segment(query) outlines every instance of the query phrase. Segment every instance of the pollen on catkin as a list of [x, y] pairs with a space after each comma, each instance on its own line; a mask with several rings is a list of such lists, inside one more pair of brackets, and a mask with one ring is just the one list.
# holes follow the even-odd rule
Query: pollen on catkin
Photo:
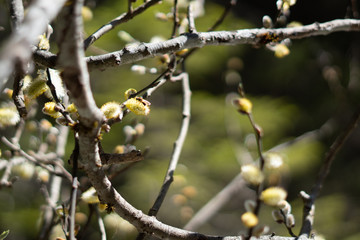
[[113, 119], [118, 118], [121, 112], [121, 107], [119, 103], [115, 102], [108, 102], [103, 105], [102, 106], [100, 109], [104, 114], [107, 119]]
[[268, 188], [261, 193], [260, 199], [266, 204], [270, 206], [277, 206], [281, 201], [285, 200], [287, 196], [287, 192], [282, 188], [278, 187], [271, 187], [269, 188]]
[[149, 114], [150, 112], [150, 108], [148, 103], [143, 101], [141, 100], [143, 99], [135, 98], [129, 98], [124, 104], [129, 110], [137, 115], [141, 115], [145, 116]]
[[60, 118], [58, 117], [62, 116], [60, 112], [59, 113], [57, 109], [56, 108], [56, 103], [54, 102], [46, 102], [42, 110], [43, 113], [48, 115], [54, 118]]

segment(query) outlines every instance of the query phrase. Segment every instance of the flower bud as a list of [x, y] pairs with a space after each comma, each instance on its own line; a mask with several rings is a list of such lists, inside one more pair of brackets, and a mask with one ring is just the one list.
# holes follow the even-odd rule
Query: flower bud
[[272, 206], [277, 206], [277, 205], [280, 201], [285, 200], [287, 196], [287, 192], [282, 188], [278, 187], [270, 187], [262, 192], [260, 198], [265, 204]]
[[17, 124], [20, 120], [20, 116], [16, 108], [14, 107], [3, 107], [5, 108], [0, 108], [0, 128], [2, 128], [8, 126], [13, 126]]
[[260, 237], [260, 236], [268, 233], [270, 229], [269, 226], [263, 225], [265, 226], [258, 226], [254, 229], [253, 234], [256, 237]]
[[92, 20], [93, 16], [92, 10], [88, 7], [87, 6], [83, 6], [81, 12], [82, 17], [84, 21], [88, 21]]
[[48, 115], [54, 118], [58, 118], [58, 117], [62, 116], [61, 113], [59, 113], [56, 107], [56, 103], [54, 102], [46, 102], [42, 110], [43, 113]]
[[272, 170], [280, 168], [283, 164], [283, 159], [281, 155], [277, 153], [273, 152], [269, 152], [264, 155], [265, 165], [265, 167], [270, 170]]
[[13, 90], [8, 88], [5, 88], [3, 92], [9, 97], [7, 98], [10, 98], [11, 99], [13, 94]]
[[258, 219], [256, 215], [254, 213], [250, 212], [245, 212], [247, 213], [242, 214], [241, 219], [243, 223], [247, 228], [251, 228], [256, 226], [258, 223]]
[[124, 96], [126, 100], [130, 98], [130, 96], [137, 93], [137, 90], [133, 88], [129, 88], [129, 89], [125, 91]]
[[252, 200], [246, 200], [244, 203], [245, 210], [248, 212], [254, 212], [254, 210], [256, 206], [256, 202]]
[[99, 203], [100, 202], [95, 189], [96, 188], [90, 187], [88, 190], [82, 193], [81, 198], [83, 201], [89, 204]]
[[104, 114], [104, 116], [108, 119], [113, 119], [118, 118], [121, 112], [121, 107], [119, 103], [115, 102], [108, 102], [104, 104], [100, 109]]
[[293, 228], [295, 225], [295, 219], [293, 214], [290, 214], [286, 215], [286, 226], [289, 228]]
[[277, 44], [274, 48], [274, 53], [275, 57], [280, 58], [282, 58], [290, 54], [290, 51], [288, 47], [284, 44]]
[[45, 33], [39, 36], [39, 41], [38, 46], [40, 50], [49, 50], [50, 46], [49, 41], [46, 37], [46, 34]]
[[260, 184], [264, 179], [264, 177], [262, 173], [259, 168], [251, 164], [246, 164], [248, 165], [243, 165], [241, 168], [241, 175], [246, 182], [256, 186]]
[[117, 154], [123, 154], [125, 151], [125, 146], [123, 145], [118, 145], [114, 148], [113, 152]]
[[143, 135], [143, 134], [145, 130], [145, 125], [141, 123], [138, 123], [134, 128], [136, 132], [137, 135], [139, 136]]
[[142, 65], [132, 65], [131, 70], [132, 71], [141, 75], [144, 75], [146, 72], [146, 67]]
[[262, 21], [264, 28], [271, 28], [273, 25], [272, 20], [268, 15], [264, 15], [266, 16], [263, 16]]
[[77, 109], [74, 103], [71, 104], [66, 107], [66, 111], [70, 113], [74, 113], [77, 112]]
[[238, 111], [245, 114], [250, 114], [252, 110], [252, 104], [250, 100], [246, 98], [238, 98], [233, 101], [234, 106], [237, 107]]
[[56, 214], [60, 217], [63, 217], [68, 216], [69, 212], [68, 208], [61, 206], [57, 206], [55, 209]]
[[284, 217], [282, 213], [281, 214], [280, 210], [276, 209], [278, 210], [273, 210], [272, 212], [272, 216], [274, 220], [278, 223], [283, 223], [284, 221]]
[[280, 201], [277, 205], [277, 207], [279, 207], [284, 214], [287, 215], [291, 213], [291, 205], [285, 200]]

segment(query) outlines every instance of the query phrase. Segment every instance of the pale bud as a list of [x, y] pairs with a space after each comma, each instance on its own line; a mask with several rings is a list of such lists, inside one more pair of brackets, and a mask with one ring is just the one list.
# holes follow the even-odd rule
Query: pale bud
[[99, 203], [100, 202], [95, 189], [96, 188], [90, 187], [88, 190], [82, 193], [81, 198], [83, 201], [89, 204]]
[[274, 220], [278, 223], [283, 223], [284, 221], [284, 217], [280, 210], [276, 209], [278, 210], [273, 210], [272, 212], [272, 216]]
[[287, 196], [287, 192], [282, 188], [278, 187], [270, 187], [262, 192], [260, 198], [265, 204], [272, 206], [277, 206], [277, 205], [280, 201], [285, 200]]
[[270, 170], [272, 170], [280, 168], [283, 164], [283, 159], [281, 155], [277, 153], [273, 152], [267, 152], [264, 157], [265, 163], [265, 167]]
[[264, 179], [264, 177], [262, 173], [259, 168], [251, 164], [246, 164], [248, 165], [243, 165], [241, 168], [241, 175], [246, 182], [251, 184], [254, 185], [259, 185]]
[[264, 15], [266, 16], [263, 16], [262, 21], [264, 28], [271, 28], [273, 25], [272, 20], [268, 15]]
[[250, 212], [245, 212], [247, 213], [242, 214], [241, 218], [242, 222], [247, 228], [251, 228], [256, 226], [258, 223], [258, 219], [256, 215], [254, 213]]
[[258, 226], [254, 229], [253, 234], [254, 236], [258, 237], [260, 236], [268, 233], [270, 229], [269, 226], [263, 225], [265, 226]]
[[283, 200], [279, 202], [277, 206], [278, 207], [279, 207], [284, 214], [287, 215], [291, 213], [291, 205], [285, 200]]
[[136, 39], [135, 39], [128, 33], [122, 30], [120, 30], [117, 35], [118, 35], [119, 38], [123, 41], [127, 43], [130, 43], [137, 42]]
[[131, 71], [132, 71], [138, 74], [143, 75], [146, 73], [146, 67], [142, 65], [134, 65], [131, 67]]
[[2, 128], [8, 126], [13, 126], [17, 124], [20, 120], [20, 116], [16, 108], [14, 107], [3, 107], [5, 108], [0, 108], [0, 128]]
[[245, 210], [248, 212], [254, 212], [256, 206], [256, 202], [252, 200], [246, 200], [244, 203]]
[[282, 58], [290, 54], [290, 51], [288, 47], [284, 44], [277, 44], [274, 48], [274, 53], [277, 58]]
[[289, 228], [293, 228], [295, 225], [295, 220], [294, 215], [290, 214], [289, 214], [287, 215], [286, 216], [286, 226]]

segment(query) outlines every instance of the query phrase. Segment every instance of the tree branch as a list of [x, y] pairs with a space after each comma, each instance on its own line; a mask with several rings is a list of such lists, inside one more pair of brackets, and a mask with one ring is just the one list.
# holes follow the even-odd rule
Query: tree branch
[[353, 131], [357, 126], [360, 119], [360, 107], [353, 115], [351, 120], [344, 129], [337, 137], [330, 147], [328, 151], [325, 156], [324, 161], [318, 174], [317, 179], [314, 185], [311, 190], [311, 194], [309, 195], [304, 192], [300, 193], [302, 198], [304, 202], [303, 215], [303, 221], [302, 226], [300, 231], [300, 235], [304, 235], [309, 236], [312, 229], [315, 208], [314, 203], [322, 188], [324, 182], [330, 171], [331, 166], [334, 160], [336, 155]]
[[126, 22], [130, 20], [137, 15], [141, 14], [143, 12], [148, 8], [156, 4], [162, 0], [149, 0], [151, 1], [147, 1], [143, 4], [135, 9], [130, 11], [131, 7], [130, 1], [129, 4], [129, 8], [128, 12], [123, 14], [104, 25], [91, 35], [84, 41], [84, 48], [86, 49], [98, 39], [106, 33], [113, 29], [116, 26], [122, 23]]
[[49, 21], [50, 21], [55, 17], [62, 7], [66, 0], [55, 0], [51, 1], [45, 0], [37, 0], [28, 8], [27, 13], [22, 24], [18, 27], [18, 31], [13, 33], [3, 47], [0, 56], [0, 92], [2, 92], [7, 81], [8, 76], [13, 72], [16, 62], [26, 63], [30, 60], [32, 52], [30, 46], [38, 41], [38, 36], [44, 32]]
[[[238, 45], [243, 44], [260, 45], [264, 45], [271, 42], [278, 42], [287, 38], [292, 39], [299, 39], [329, 34], [337, 32], [360, 31], [360, 20], [350, 19], [340, 19], [322, 23], [316, 23], [299, 27], [271, 29], [260, 28], [254, 29], [246, 29], [231, 31], [220, 31], [192, 33], [187, 33], [175, 38], [166, 41], [154, 43], [143, 43], [137, 46], [127, 46], [121, 50], [101, 55], [87, 57], [86, 61], [90, 70], [95, 69], [105, 69], [108, 67], [114, 67], [139, 61], [148, 58], [178, 51], [183, 49], [198, 48], [210, 45]], [[36, 50], [34, 56], [36, 62], [47, 67], [54, 68], [58, 68], [55, 63], [57, 56], [46, 51]]]
[[8, 0], [8, 3], [10, 12], [11, 22], [11, 26], [13, 30], [14, 31], [18, 30], [18, 29], [24, 18], [24, 12], [23, 1], [21, 0]]

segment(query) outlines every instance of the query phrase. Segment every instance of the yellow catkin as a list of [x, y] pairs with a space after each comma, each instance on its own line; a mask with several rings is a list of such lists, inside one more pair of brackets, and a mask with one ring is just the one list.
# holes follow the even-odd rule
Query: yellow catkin
[[250, 114], [252, 110], [252, 103], [249, 99], [245, 98], [238, 98], [233, 101], [233, 103], [241, 113]]
[[113, 119], [118, 118], [121, 112], [121, 107], [119, 103], [115, 102], [108, 102], [103, 105], [102, 106], [100, 109], [104, 114], [107, 119]]
[[129, 110], [137, 115], [141, 115], [145, 116], [149, 114], [150, 113], [150, 109], [148, 104], [140, 99], [134, 98], [130, 98], [124, 103], [125, 105]]
[[61, 113], [58, 112], [56, 108], [56, 103], [54, 102], [46, 102], [42, 110], [43, 113], [48, 115], [54, 118], [58, 118], [58, 117], [62, 116]]
[[45, 81], [41, 80], [34, 80], [36, 81], [32, 81], [27, 89], [27, 94], [29, 98], [34, 99], [41, 95], [42, 94], [49, 89]]

